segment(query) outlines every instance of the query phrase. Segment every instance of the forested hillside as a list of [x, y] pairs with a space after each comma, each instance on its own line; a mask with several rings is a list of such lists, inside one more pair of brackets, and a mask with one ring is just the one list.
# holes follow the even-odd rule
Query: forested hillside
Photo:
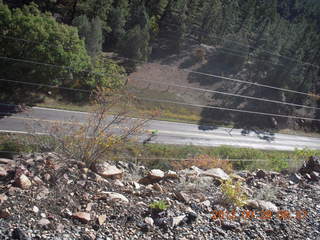
[[[191, 45], [208, 46], [215, 51], [207, 51], [200, 47], [197, 56], [200, 60], [205, 59], [205, 63], [199, 67], [198, 71], [240, 78], [244, 80], [312, 94], [320, 94], [319, 68], [320, 62], [320, 2], [316, 0], [159, 0], [71, 0], [64, 1], [58, 0], [47, 1], [35, 0], [41, 12], [50, 12], [58, 24], [66, 24], [64, 28], [69, 29], [66, 25], [77, 27], [80, 38], [84, 40], [87, 57], [77, 57], [84, 69], [92, 69], [89, 65], [95, 66], [101, 52], [114, 52], [131, 60], [124, 65], [127, 71], [133, 71], [140, 61], [149, 61], [164, 58], [174, 54], [179, 54]], [[277, 100], [320, 107], [320, 98], [238, 84], [236, 89], [238, 93]], [[247, 110], [268, 112], [277, 114], [294, 115], [298, 112], [304, 116], [320, 118], [320, 112], [313, 109], [301, 109], [290, 106], [276, 105], [263, 102], [248, 102], [237, 99], [226, 101], [229, 107], [237, 108], [241, 106]], [[274, 120], [262, 116], [253, 118], [251, 123], [246, 116], [232, 113], [204, 110], [202, 114], [204, 119], [212, 118], [223, 119], [228, 119], [241, 125], [261, 124], [275, 127]], [[41, 40], [40, 36], [32, 35], [24, 31], [13, 30], [12, 35], [1, 27], [1, 35], [11, 35], [32, 40]], [[22, 8], [31, 1], [11, 1], [4, 1], [11, 9]], [[2, 39], [0, 51], [5, 46], [7, 56], [16, 57], [16, 53], [11, 54], [10, 46], [2, 44], [13, 44], [14, 40]], [[202, 85], [209, 86], [210, 82], [190, 74], [190, 81], [199, 81]], [[276, 125], [287, 124], [287, 119], [279, 118]], [[65, 64], [62, 60], [50, 58], [51, 64], [60, 61]], [[318, 123], [308, 123], [310, 127], [316, 127]], [[76, 61], [69, 59], [71, 64], [79, 65]], [[74, 35], [75, 44], [81, 45]], [[84, 50], [77, 50], [77, 55]], [[116, 72], [124, 72], [119, 68]], [[41, 14], [32, 12], [35, 16]], [[300, 121], [302, 125], [307, 123]], [[45, 34], [49, 36], [50, 32]]]

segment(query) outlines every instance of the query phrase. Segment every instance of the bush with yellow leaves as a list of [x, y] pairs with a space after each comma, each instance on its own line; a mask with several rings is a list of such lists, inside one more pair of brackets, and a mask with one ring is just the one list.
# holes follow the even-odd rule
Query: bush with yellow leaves
[[244, 192], [243, 188], [240, 181], [238, 181], [234, 183], [233, 182], [232, 180], [225, 180], [220, 186], [221, 192], [223, 193], [225, 200], [224, 202], [230, 205], [241, 207], [245, 205], [245, 201], [247, 200], [247, 196]]
[[[106, 88], [99, 88], [92, 93], [92, 98], [95, 109], [90, 113], [85, 121], [73, 119], [67, 122], [57, 122], [46, 127], [46, 131], [54, 149], [50, 150], [60, 153], [68, 158], [84, 161], [88, 167], [103, 158], [104, 155], [113, 148], [125, 143], [134, 136], [136, 136], [142, 132], [144, 126], [149, 119], [148, 118], [134, 119], [128, 117], [128, 111], [131, 99], [129, 94], [120, 90], [114, 90]], [[122, 103], [122, 109], [116, 114], [111, 115], [110, 113], [114, 106], [120, 103]], [[38, 139], [42, 138], [37, 137], [32, 140]], [[43, 143], [39, 142], [40, 146]]]

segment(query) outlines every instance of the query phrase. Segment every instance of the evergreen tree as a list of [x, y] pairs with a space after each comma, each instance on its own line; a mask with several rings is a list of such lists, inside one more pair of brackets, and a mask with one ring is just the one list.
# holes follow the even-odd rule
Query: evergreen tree
[[87, 45], [87, 49], [90, 56], [94, 57], [101, 53], [102, 49], [103, 40], [102, 29], [102, 24], [100, 19], [97, 15], [91, 22], [91, 26], [90, 37], [88, 37]]
[[[120, 53], [124, 56], [139, 61], [147, 61], [150, 53], [149, 41], [150, 37], [148, 30], [145, 28], [141, 28], [141, 26], [137, 24], [134, 28], [131, 29], [127, 32], [122, 40], [119, 45]], [[135, 66], [138, 62], [131, 61], [131, 62], [130, 66], [134, 68]]]
[[110, 16], [109, 26], [110, 26], [112, 30], [111, 35], [111, 42], [113, 45], [123, 38], [124, 35], [126, 30], [125, 31], [125, 26], [127, 22], [127, 19], [129, 15], [129, 5], [128, 0], [118, 0], [115, 7], [112, 8]]

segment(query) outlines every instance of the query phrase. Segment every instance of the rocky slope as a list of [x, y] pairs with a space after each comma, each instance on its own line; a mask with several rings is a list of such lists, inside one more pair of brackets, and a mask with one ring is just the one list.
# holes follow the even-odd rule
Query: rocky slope
[[[15, 156], [13, 160], [0, 158], [0, 239], [53, 239], [57, 240], [84, 239], [177, 239], [181, 240], [186, 239], [320, 239], [320, 202], [319, 198], [320, 190], [319, 180], [320, 164], [319, 158], [313, 157], [295, 174], [269, 172], [261, 170], [252, 173], [244, 171], [228, 175], [221, 169], [202, 170], [196, 167], [175, 172], [171, 171], [149, 170], [144, 167], [125, 162], [96, 164], [90, 170], [81, 162], [60, 157], [52, 153]], [[233, 181], [235, 187], [237, 181], [242, 182], [242, 190], [247, 196], [244, 207], [237, 207], [221, 189], [221, 183], [229, 180]], [[165, 201], [169, 207], [163, 211], [149, 206], [152, 202], [160, 207], [159, 200]]]

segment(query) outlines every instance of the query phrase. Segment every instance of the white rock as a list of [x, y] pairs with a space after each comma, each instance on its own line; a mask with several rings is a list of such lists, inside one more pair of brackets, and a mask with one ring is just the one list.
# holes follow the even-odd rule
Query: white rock
[[105, 194], [107, 198], [108, 200], [108, 198], [112, 200], [113, 201], [119, 201], [125, 203], [129, 203], [129, 200], [123, 195], [119, 193], [113, 192], [102, 192], [102, 194]]
[[38, 213], [39, 212], [39, 208], [37, 206], [33, 206], [32, 210], [34, 213]]
[[270, 202], [262, 200], [247, 200], [246, 202], [246, 206], [248, 206], [254, 208], [265, 210], [269, 210], [273, 212], [277, 212], [278, 211], [278, 207], [274, 204]]
[[213, 169], [209, 169], [202, 173], [202, 175], [211, 177], [216, 178], [220, 180], [226, 180], [230, 179], [229, 175], [224, 172], [221, 168], [211, 168]]
[[31, 181], [29, 179], [26, 175], [23, 174], [17, 178], [15, 182], [17, 186], [23, 189], [27, 189], [31, 187], [32, 185]]
[[174, 171], [169, 170], [169, 172], [168, 170], [165, 174], [165, 178], [169, 178], [174, 179], [178, 178], [178, 176], [176, 172]]
[[93, 170], [97, 173], [103, 177], [108, 178], [112, 178], [116, 179], [118, 178], [122, 178], [123, 174], [123, 170], [120, 169], [113, 165], [111, 165], [105, 162], [106, 163], [98, 163], [94, 165], [94, 169]]
[[38, 221], [38, 224], [42, 226], [45, 226], [50, 224], [50, 221], [48, 219], [44, 218], [43, 218], [42, 219]]
[[164, 176], [164, 172], [162, 170], [156, 169], [154, 169], [150, 171], [148, 175], [149, 178], [154, 179], [162, 179]]
[[144, 219], [145, 223], [146, 223], [151, 226], [155, 225], [154, 224], [154, 220], [150, 217], [147, 217]]
[[121, 186], [119, 187], [124, 187], [124, 186], [123, 182], [117, 179], [117, 180], [114, 181], [114, 185]]
[[172, 227], [178, 226], [186, 216], [187, 215], [180, 215], [182, 216], [173, 217], [172, 220]]

